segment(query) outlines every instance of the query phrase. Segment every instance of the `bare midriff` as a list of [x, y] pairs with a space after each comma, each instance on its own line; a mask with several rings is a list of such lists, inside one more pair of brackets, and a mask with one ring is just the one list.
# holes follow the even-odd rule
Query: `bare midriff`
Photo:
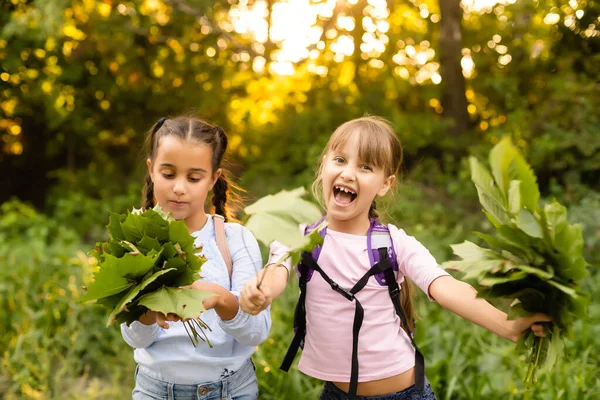
[[[357, 396], [379, 396], [393, 393], [401, 391], [413, 385], [415, 381], [414, 374], [414, 367], [402, 373], [388, 378], [387, 378], [365, 382], [359, 382], [357, 388]], [[349, 382], [333, 382], [334, 385], [343, 391], [347, 393], [350, 385]]]

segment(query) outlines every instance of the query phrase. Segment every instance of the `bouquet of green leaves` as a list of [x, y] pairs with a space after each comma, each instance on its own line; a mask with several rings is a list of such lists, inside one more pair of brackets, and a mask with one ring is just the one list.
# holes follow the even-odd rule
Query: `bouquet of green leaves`
[[245, 224], [259, 242], [268, 247], [272, 241], [277, 240], [290, 248], [289, 252], [283, 255], [278, 262], [282, 262], [290, 256], [293, 266], [300, 260], [302, 251], [311, 251], [315, 245], [322, 244], [323, 238], [317, 233], [325, 223], [306, 237], [300, 229], [300, 225], [313, 223], [320, 219], [322, 215], [318, 207], [312, 203], [302, 198], [306, 193], [304, 188], [300, 187], [290, 191], [282, 191], [274, 195], [265, 196], [244, 209], [248, 218]]
[[546, 337], [537, 337], [529, 330], [520, 340], [517, 349], [528, 351], [527, 362], [529, 366], [524, 381], [527, 387], [536, 382], [536, 370], [547, 371], [553, 366], [564, 351], [564, 336], [568, 334], [574, 321], [586, 316], [587, 297], [581, 291], [578, 282], [588, 274], [586, 262], [582, 254], [584, 244], [580, 226], [568, 224], [566, 208], [554, 200], [542, 206], [538, 205], [540, 195], [535, 176], [530, 167], [507, 137], [492, 149], [489, 158], [491, 173], [474, 157], [470, 158], [471, 175], [486, 216], [495, 228], [494, 234], [474, 233], [488, 244], [489, 248], [482, 248], [468, 241], [452, 246], [453, 252], [463, 260], [444, 263], [447, 268], [463, 272], [463, 279], [472, 283], [478, 288], [480, 296], [490, 299], [508, 299], [512, 301], [508, 314], [510, 319], [544, 312], [552, 317], [552, 323], [547, 324]]
[[173, 313], [186, 320], [184, 325], [194, 346], [201, 340], [207, 340], [204, 329], [209, 329], [199, 318], [203, 308], [202, 301], [214, 294], [184, 287], [199, 279], [199, 273], [204, 260], [196, 255], [197, 249], [194, 245], [194, 240], [184, 222], [175, 220], [158, 206], [145, 211], [135, 209], [125, 215], [111, 212], [108, 227], [110, 240], [98, 243], [91, 253], [98, 261], [99, 268], [95, 274], [93, 283], [87, 288], [87, 293], [78, 300], [82, 302], [93, 300], [109, 310], [107, 326], [115, 322], [128, 324], [139, 319], [143, 314], [149, 310], [166, 314]]

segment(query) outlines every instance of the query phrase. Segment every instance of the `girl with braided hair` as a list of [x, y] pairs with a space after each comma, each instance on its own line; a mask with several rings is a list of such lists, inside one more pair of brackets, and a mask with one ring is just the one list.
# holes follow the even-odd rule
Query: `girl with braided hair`
[[[238, 302], [239, 294], [245, 282], [255, 276], [262, 264], [260, 251], [254, 236], [241, 225], [234, 222], [228, 206], [232, 196], [222, 163], [227, 147], [227, 137], [223, 129], [196, 118], [179, 117], [172, 119], [161, 118], [148, 133], [146, 143], [148, 168], [143, 197], [143, 208], [151, 208], [157, 203], [176, 219], [184, 221], [195, 240], [195, 245], [202, 248], [202, 255], [207, 259], [202, 268], [202, 278], [191, 286], [197, 289], [218, 294], [203, 301], [206, 310], [202, 319], [210, 328], [209, 338], [213, 348], [202, 342], [195, 348], [191, 346], [184, 326], [177, 315], [166, 315], [150, 311], [129, 326], [121, 324], [123, 339], [134, 349], [134, 357], [137, 364], [133, 399], [181, 399], [185, 398], [250, 400], [258, 398], [258, 385], [251, 357], [257, 345], [267, 338], [271, 323], [269, 309], [254, 317], [240, 310]], [[210, 191], [215, 215], [208, 214], [205, 209]], [[220, 232], [224, 232], [225, 239], [219, 240]]]

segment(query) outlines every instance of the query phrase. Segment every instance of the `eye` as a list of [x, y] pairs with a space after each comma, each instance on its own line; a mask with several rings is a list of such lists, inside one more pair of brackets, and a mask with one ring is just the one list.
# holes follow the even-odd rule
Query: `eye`
[[338, 156], [333, 158], [333, 161], [339, 164], [343, 164], [345, 161], [346, 160], [342, 157], [341, 157]]
[[202, 179], [194, 177], [189, 177], [188, 180], [193, 183], [196, 183], [200, 181]]
[[361, 169], [368, 171], [373, 171], [373, 168], [369, 165], [363, 165], [362, 164]]
[[162, 173], [162, 176], [167, 179], [173, 179], [175, 175], [170, 173]]

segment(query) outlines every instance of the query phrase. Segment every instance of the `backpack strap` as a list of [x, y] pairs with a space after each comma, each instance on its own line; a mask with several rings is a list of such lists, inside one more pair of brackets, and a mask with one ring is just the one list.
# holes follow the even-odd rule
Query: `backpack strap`
[[215, 213], [213, 217], [215, 232], [217, 246], [220, 252], [227, 267], [230, 281], [231, 283], [232, 275], [232, 261], [225, 233], [224, 221], [224, 217]]
[[307, 284], [307, 270], [312, 263], [316, 264], [312, 258], [309, 252], [302, 252], [301, 260], [298, 265], [299, 277], [300, 295], [294, 313], [294, 337], [291, 343], [280, 367], [281, 370], [288, 372], [299, 348], [303, 348], [306, 331], [306, 309], [305, 304]]
[[310, 253], [304, 251], [299, 268], [301, 269], [300, 278], [301, 292], [295, 315], [295, 320], [296, 330], [295, 335], [282, 364], [280, 369], [288, 371], [299, 348], [300, 348], [305, 336], [306, 330], [306, 310], [305, 306], [306, 292], [306, 272], [302, 270], [308, 268], [319, 273], [332, 289], [348, 300], [355, 303], [355, 311], [352, 332], [353, 337], [352, 345], [350, 385], [348, 395], [348, 399], [355, 399], [357, 390], [359, 371], [358, 348], [358, 341], [360, 329], [364, 318], [364, 309], [359, 300], [355, 296], [367, 283], [370, 277], [378, 273], [384, 272], [386, 268], [391, 270], [391, 265], [387, 262], [378, 263], [369, 269], [357, 283], [350, 289], [343, 288], [330, 278], [319, 266]]
[[[406, 315], [404, 313], [401, 302], [400, 293], [400, 288], [395, 278], [393, 268], [388, 268], [383, 270], [383, 274], [385, 275], [389, 293], [396, 313], [399, 317], [402, 323], [402, 327], [407, 334], [415, 351], [415, 387], [420, 391], [424, 390], [425, 374], [424, 357], [414, 340], [414, 336], [412, 332], [409, 331]], [[386, 248], [378, 248], [379, 256], [382, 261], [378, 264], [389, 263], [389, 260]]]
[[[375, 219], [371, 219], [371, 223], [367, 235], [367, 250], [371, 266], [372, 266], [382, 260], [379, 253], [379, 248], [386, 248], [387, 250], [388, 259], [394, 271], [398, 271], [399, 270], [391, 236], [388, 227]], [[374, 276], [381, 286], [386, 286], [387, 284], [385, 274], [379, 273]]]

